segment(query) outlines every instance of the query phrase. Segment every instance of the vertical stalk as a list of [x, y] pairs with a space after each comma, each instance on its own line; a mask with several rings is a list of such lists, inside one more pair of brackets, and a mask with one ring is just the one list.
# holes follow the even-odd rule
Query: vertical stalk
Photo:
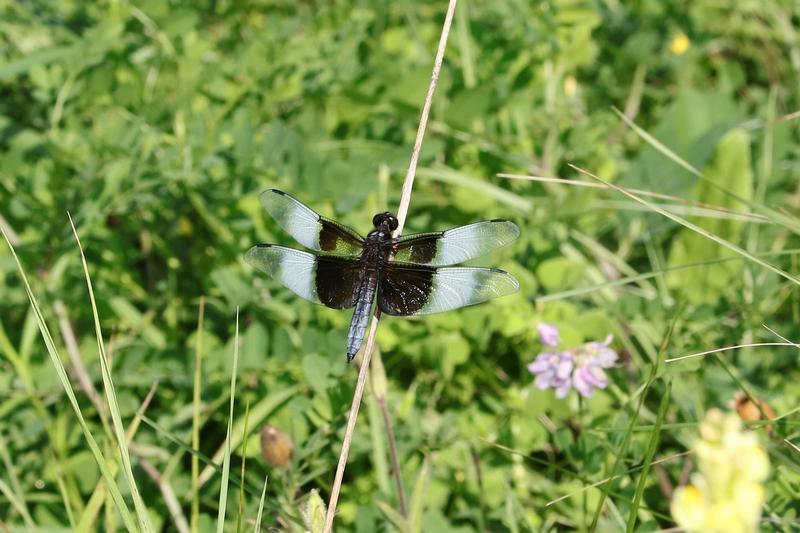
[[398, 505], [400, 514], [407, 519], [407, 507], [404, 488], [399, 463], [395, 439], [385, 397], [380, 395], [377, 399], [383, 418], [384, 425], [389, 448], [393, 477], [394, 477], [398, 496]]
[[[401, 193], [401, 198], [397, 214], [398, 227], [393, 236], [401, 235], [406, 220], [416, 169], [429, 115], [433, 97], [443, 61], [447, 41], [455, 9], [457, 4], [457, 0], [449, 0], [448, 6], [434, 62], [430, 83], [422, 111], [409, 166], [405, 178]], [[366, 347], [355, 390], [339, 460], [326, 516], [323, 532], [328, 533], [332, 531], [334, 518], [349, 450], [365, 384], [373, 349], [380, 313], [378, 308], [371, 323]]]
[[[197, 332], [195, 351], [195, 362], [193, 388], [192, 438], [192, 447], [194, 451], [199, 451], [200, 410], [201, 406], [201, 384], [202, 342], [204, 322], [204, 311], [205, 303], [204, 296], [200, 297]], [[191, 458], [191, 493], [192, 497], [190, 521], [191, 525], [190, 529], [192, 533], [197, 533], [199, 529], [199, 462], [197, 453], [192, 453]]]

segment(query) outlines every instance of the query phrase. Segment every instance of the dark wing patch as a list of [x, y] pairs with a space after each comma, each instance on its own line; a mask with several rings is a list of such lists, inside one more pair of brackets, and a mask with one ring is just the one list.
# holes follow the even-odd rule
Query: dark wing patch
[[435, 268], [413, 265], [405, 265], [392, 262], [385, 267], [380, 281], [378, 295], [378, 304], [382, 312], [391, 315], [401, 316], [417, 314], [426, 304], [432, 287], [432, 282], [435, 272]]
[[262, 244], [253, 247], [245, 255], [245, 260], [252, 266], [264, 272], [299, 296], [313, 302], [337, 309], [354, 307], [363, 274], [362, 262], [355, 258], [344, 256], [326, 256], [269, 244]]
[[317, 262], [315, 285], [318, 298], [322, 304], [335, 309], [343, 309], [355, 306], [358, 296], [358, 292], [364, 271], [361, 261], [345, 257], [326, 256], [318, 255]]
[[519, 285], [515, 278], [503, 270], [488, 268], [454, 267], [435, 268], [418, 265], [397, 263], [390, 263], [383, 271], [379, 286], [378, 303], [384, 313], [392, 315], [422, 315], [447, 311], [483, 302], [487, 300], [517, 292]]
[[403, 262], [408, 262], [426, 265], [430, 264], [436, 255], [437, 244], [444, 232], [432, 232], [428, 233], [413, 234], [401, 237], [395, 241], [393, 258], [398, 261]]
[[364, 245], [364, 239], [354, 230], [335, 221], [320, 216], [318, 221], [319, 227], [319, 236], [318, 234], [319, 249], [326, 252], [347, 255], [360, 255]]

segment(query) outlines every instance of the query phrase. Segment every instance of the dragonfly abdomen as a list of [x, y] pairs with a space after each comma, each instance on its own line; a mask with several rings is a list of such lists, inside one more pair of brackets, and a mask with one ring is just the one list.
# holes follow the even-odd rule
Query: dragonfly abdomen
[[357, 301], [348, 334], [347, 345], [347, 358], [348, 362], [352, 361], [362, 344], [368, 325], [378, 281], [377, 272], [373, 271], [367, 273], [361, 284]]

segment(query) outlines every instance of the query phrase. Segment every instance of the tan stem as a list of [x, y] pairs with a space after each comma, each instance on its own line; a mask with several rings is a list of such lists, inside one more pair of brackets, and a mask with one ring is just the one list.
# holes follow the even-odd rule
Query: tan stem
[[378, 310], [372, 320], [355, 390], [338, 464], [327, 510], [323, 532], [328, 533], [332, 532], [334, 517], [350, 447], [364, 389], [379, 319], [380, 310]]
[[[400, 235], [403, 229], [407, 215], [416, 169], [429, 115], [433, 97], [443, 61], [447, 41], [453, 17], [458, 0], [449, 0], [448, 7], [438, 46], [428, 90], [421, 114], [420, 120], [409, 166], [405, 178], [401, 193], [401, 198], [397, 214], [398, 222], [398, 229], [393, 233], [395, 237]], [[345, 468], [356, 422], [366, 381], [380, 315], [377, 309], [371, 323], [364, 354], [360, 369], [344, 437], [323, 529], [323, 533], [331, 533]]]

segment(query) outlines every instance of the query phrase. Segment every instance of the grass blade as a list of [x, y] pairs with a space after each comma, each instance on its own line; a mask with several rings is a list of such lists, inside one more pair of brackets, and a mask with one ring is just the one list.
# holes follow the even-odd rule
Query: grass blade
[[265, 476], [264, 485], [262, 491], [254, 529], [254, 533], [260, 533], [263, 512], [268, 481], [268, 476]]
[[36, 528], [23, 500], [15, 495], [13, 490], [0, 478], [0, 492], [7, 500], [13, 509], [15, 509], [22, 517], [26, 527], [30, 530]]
[[222, 475], [219, 502], [217, 525], [217, 533], [223, 533], [228, 492], [228, 488], [230, 469], [231, 440], [234, 412], [236, 379], [238, 370], [239, 346], [239, 310], [237, 306], [236, 315], [236, 321], [234, 341], [234, 358], [231, 378], [230, 391], [230, 397], [229, 418], [227, 428], [225, 450], [223, 458]]
[[145, 533], [149, 533], [153, 531], [146, 508], [133, 475], [126, 435], [122, 421], [106, 352], [94, 293], [84, 252], [77, 231], [70, 214], [67, 212], [73, 233], [79, 249], [91, 305], [100, 360], [103, 383], [118, 449], [121, 459], [124, 474], [130, 490], [140, 527]]
[[465, 175], [452, 169], [447, 167], [438, 166], [433, 168], [419, 168], [417, 173], [420, 178], [438, 181], [462, 187], [473, 190], [476, 194], [480, 194], [490, 197], [499, 202], [524, 212], [530, 212], [532, 209], [532, 202], [525, 198], [491, 183]]
[[[587, 294], [608, 288], [627, 285], [627, 284], [658, 277], [677, 271], [733, 261], [743, 260], [747, 258], [739, 256], [726, 257], [679, 265], [674, 266], [639, 274], [616, 279], [586, 287], [582, 287], [548, 294], [540, 297], [535, 298], [536, 303], [543, 303]], [[765, 252], [757, 256], [762, 258], [786, 255], [792, 255], [800, 253], [800, 249], [790, 249], [773, 252]]]
[[[205, 298], [201, 296], [199, 305], [197, 330], [196, 335], [194, 376], [193, 387], [192, 420], [192, 445], [193, 449], [199, 449], [200, 420], [202, 375], [202, 344], [204, 321]], [[191, 505], [190, 528], [193, 533], [197, 533], [199, 526], [199, 461], [197, 455], [191, 455]]]
[[110, 470], [109, 463], [103, 454], [93, 436], [80, 408], [71, 383], [38, 304], [21, 263], [14, 248], [5, 233], [0, 230], [10, 249], [23, 283], [34, 313], [35, 320], [45, 343], [47, 351], [63, 387], [92, 454], [96, 461], [102, 475], [106, 481], [110, 493], [116, 507], [121, 516], [126, 528], [130, 531], [137, 531], [129, 510], [123, 498], [115, 479]]
[[[245, 412], [245, 436], [243, 440], [241, 456], [242, 456], [242, 461], [240, 475], [241, 479], [245, 479], [245, 472], [247, 453], [247, 447], [249, 432], [248, 423], [249, 419], [250, 403], [248, 399]], [[242, 529], [242, 523], [244, 511], [244, 484], [240, 484], [239, 489], [239, 496], [237, 516], [237, 533], [240, 533]]]
[[[147, 416], [143, 416], [142, 421], [158, 433], [185, 452], [198, 457], [200, 461], [206, 464], [211, 468], [212, 472], [222, 473], [222, 466], [213, 462], [210, 458], [199, 451], [194, 449], [187, 443], [182, 441], [167, 430], [159, 425]], [[249, 483], [245, 480], [241, 480], [237, 475], [231, 475], [229, 481], [237, 485], [241, 483], [245, 483], [245, 490], [252, 496], [257, 497], [259, 494], [258, 486]]]
[[382, 513], [383, 512], [386, 518], [394, 527], [398, 531], [402, 533], [408, 533], [409, 527], [407, 519], [385, 502], [377, 500], [376, 505]]
[[[651, 371], [642, 389], [636, 409], [628, 425], [619, 449], [615, 455], [615, 459], [609, 475], [607, 470], [605, 477], [613, 477], [622, 463], [627, 453], [628, 448], [632, 439], [633, 429], [639, 417], [639, 414], [645, 402], [648, 390], [658, 377], [659, 367], [663, 365], [664, 354], [672, 336], [681, 310], [679, 309], [676, 313], [670, 325], [668, 332], [659, 348], [658, 357], [655, 362], [651, 365]], [[592, 532], [596, 531], [600, 515], [604, 507], [608, 492], [605, 489], [601, 491], [589, 531]], [[610, 481], [608, 491], [614, 490], [614, 483]]]
[[65, 482], [63, 469], [54, 452], [51, 451], [50, 456], [50, 460], [55, 474], [56, 482], [65, 510], [69, 524], [69, 526], [72, 531], [77, 531], [77, 529], [74, 512], [71, 504], [67, 486]]
[[6, 440], [0, 432], [0, 456], [8, 474], [10, 483], [6, 488], [16, 499], [16, 505], [12, 504], [19, 512], [28, 528], [33, 527], [33, 522], [25, 499], [25, 495], [16, 472], [16, 469], [8, 451], [8, 446]]
[[737, 245], [710, 232], [677, 215], [671, 213], [661, 208], [654, 204], [643, 199], [621, 187], [611, 183], [606, 182], [595, 175], [581, 168], [574, 165], [569, 165], [576, 170], [598, 181], [607, 185], [637, 202], [693, 231], [750, 260], [796, 284], [800, 285], [800, 281], [792, 275], [777, 267], [750, 253]]
[[667, 382], [666, 388], [662, 396], [654, 428], [650, 438], [643, 462], [643, 467], [640, 473], [627, 525], [627, 533], [633, 533], [639, 507], [641, 503], [644, 491], [648, 481], [648, 476], [651, 464], [660, 440], [660, 427], [663, 421], [669, 403], [671, 391], [671, 382]]
[[777, 211], [764, 206], [748, 199], [732, 193], [714, 181], [708, 178], [700, 171], [635, 123], [616, 108], [612, 108], [616, 114], [644, 140], [663, 155], [694, 175], [707, 183], [716, 189], [733, 198], [745, 205], [768, 216], [773, 220], [795, 233], [800, 233], [800, 225], [796, 220]]
[[408, 527], [409, 532], [414, 533], [418, 533], [422, 531], [422, 520], [425, 507], [428, 488], [431, 472], [430, 460], [427, 456], [423, 462], [415, 484], [409, 510]]
[[[104, 502], [106, 491], [105, 484], [105, 479], [100, 479], [95, 488], [86, 506], [81, 515], [77, 526], [73, 526], [73, 530], [80, 532], [85, 532], [94, 531], [93, 526], [99, 512]], [[145, 411], [146, 411], [154, 395], [159, 382], [155, 382], [142, 402], [127, 431], [126, 436], [127, 441], [130, 443], [137, 432]], [[116, 476], [119, 466], [117, 461], [113, 461], [110, 467], [110, 471], [112, 475]]]
[[[689, 211], [698, 216], [705, 216], [715, 218], [728, 218], [734, 220], [743, 220], [755, 223], [771, 223], [772, 221], [766, 216], [743, 211], [738, 211], [722, 206], [685, 199], [681, 197], [642, 189], [628, 188], [629, 191], [644, 197], [650, 197], [669, 201], [673, 204], [665, 203], [661, 204], [668, 208]], [[613, 190], [612, 188], [599, 183], [556, 177], [526, 175], [503, 173], [498, 173], [497, 177], [509, 179], [521, 180], [544, 183], [554, 183], [573, 187], [606, 190]]]

